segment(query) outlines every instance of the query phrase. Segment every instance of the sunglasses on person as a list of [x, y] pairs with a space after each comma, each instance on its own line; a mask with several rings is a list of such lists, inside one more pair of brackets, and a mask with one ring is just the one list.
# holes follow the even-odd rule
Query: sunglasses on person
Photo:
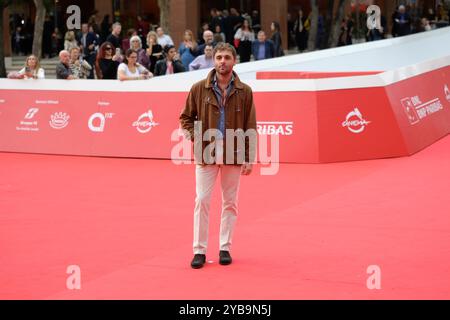
[[106, 47], [105, 50], [112, 50], [112, 48], [110, 47]]

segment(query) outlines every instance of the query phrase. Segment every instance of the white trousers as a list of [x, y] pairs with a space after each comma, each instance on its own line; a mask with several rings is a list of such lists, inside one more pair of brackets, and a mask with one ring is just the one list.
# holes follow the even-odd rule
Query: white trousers
[[238, 210], [237, 206], [241, 169], [241, 165], [196, 165], [196, 196], [194, 214], [194, 235], [193, 248], [194, 254], [206, 254], [208, 241], [209, 213], [211, 196], [216, 178], [220, 171], [222, 195], [222, 208], [220, 230], [220, 250], [230, 251], [233, 233], [237, 217]]

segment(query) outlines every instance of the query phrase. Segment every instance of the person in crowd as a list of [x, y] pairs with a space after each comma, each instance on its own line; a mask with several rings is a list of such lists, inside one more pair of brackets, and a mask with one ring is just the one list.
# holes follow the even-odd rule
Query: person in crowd
[[146, 55], [149, 59], [149, 65], [143, 65], [146, 67], [153, 73], [155, 73], [155, 68], [157, 61], [164, 59], [162, 46], [157, 43], [157, 36], [156, 32], [152, 31], [151, 31], [147, 34], [147, 38], [146, 40], [147, 44]]
[[143, 18], [142, 16], [138, 15], [136, 18], [136, 28], [137, 34], [141, 39], [141, 41], [145, 40], [145, 36], [147, 35], [150, 30], [150, 23]]
[[353, 24], [353, 20], [352, 20], [350, 15], [346, 15], [341, 24], [341, 31], [339, 36], [338, 45], [339, 46], [351, 45], [352, 43]]
[[60, 61], [56, 66], [56, 78], [59, 79], [64, 79], [69, 80], [76, 79], [72, 74], [72, 72], [70, 68], [70, 54], [67, 50], [63, 50], [59, 53], [59, 57]]
[[431, 31], [432, 29], [431, 25], [429, 21], [426, 17], [425, 17], [421, 19], [421, 23], [420, 30], [422, 32], [427, 31]]
[[256, 60], [262, 60], [272, 58], [275, 56], [274, 45], [272, 41], [267, 39], [265, 32], [262, 30], [258, 32], [257, 36], [257, 40], [255, 40], [252, 44], [252, 53], [255, 61]]
[[109, 42], [104, 42], [100, 47], [97, 56], [96, 61], [95, 68], [97, 79], [117, 79], [117, 70], [120, 63], [123, 59], [121, 55], [115, 54], [116, 51], [113, 45]]
[[299, 9], [297, 18], [295, 21], [294, 26], [294, 30], [296, 42], [299, 52], [303, 52], [307, 49], [308, 33], [307, 27], [308, 21], [307, 17], [304, 14], [302, 9]]
[[231, 7], [228, 21], [231, 31], [230, 35], [228, 35], [225, 31], [226, 37], [226, 38], [230, 40], [230, 41], [232, 45], [235, 38], [234, 37], [237, 31], [242, 25], [243, 24], [245, 19], [240, 15], [237, 9]]
[[188, 70], [189, 66], [189, 65], [195, 58], [197, 50], [197, 45], [193, 32], [190, 30], [186, 30], [184, 34], [184, 39], [182, 43], [180, 44], [179, 49], [179, 54], [181, 58], [182, 63], [186, 70]]
[[158, 37], [157, 40], [158, 44], [164, 49], [166, 46], [171, 45], [169, 46], [174, 46], [174, 43], [171, 37], [170, 36], [165, 34], [163, 29], [162, 27], [158, 27], [156, 30], [157, 36]]
[[68, 30], [65, 35], [64, 48], [65, 51], [69, 51], [72, 47], [78, 47], [78, 42], [76, 41], [75, 32], [72, 30]]
[[215, 32], [214, 35], [213, 41], [216, 43], [222, 42], [226, 42], [226, 37], [224, 32], [222, 32], [222, 27], [220, 25], [216, 25], [214, 32]]
[[101, 41], [102, 43], [106, 41], [107, 38], [110, 31], [110, 15], [108, 14], [106, 14], [102, 20], [100, 28], [101, 28], [100, 33]]
[[205, 54], [199, 56], [194, 59], [189, 65], [189, 71], [211, 68], [214, 66], [213, 53], [213, 48], [212, 44], [207, 44], [204, 50]]
[[171, 74], [178, 73], [186, 71], [180, 59], [179, 55], [176, 50], [174, 46], [169, 45], [164, 48], [165, 59], [161, 60], [156, 63], [155, 70], [155, 76], [158, 76]]
[[97, 52], [96, 51], [96, 47], [98, 43], [97, 35], [93, 32], [89, 32], [89, 26], [86, 22], [81, 25], [81, 31], [78, 38], [78, 43], [81, 50], [81, 55], [82, 59], [88, 63], [91, 67], [89, 70], [88, 79], [94, 79], [93, 65], [94, 67]]
[[295, 36], [295, 32], [294, 27], [295, 21], [292, 16], [291, 13], [288, 12], [286, 17], [287, 23], [288, 41], [288, 47], [289, 49], [295, 46], [296, 45]]
[[43, 68], [41, 68], [39, 60], [35, 55], [31, 55], [26, 58], [25, 66], [19, 71], [8, 74], [8, 78], [13, 79], [44, 79], [45, 77], [45, 73]]
[[72, 47], [69, 52], [70, 56], [69, 68], [71, 69], [71, 72], [75, 79], [87, 79], [93, 68], [92, 67], [86, 60], [81, 57], [80, 56], [80, 49], [76, 47]]
[[131, 28], [127, 30], [127, 37], [122, 40], [122, 44], [121, 47], [124, 52], [131, 48], [130, 40], [131, 38], [132, 37], [137, 35], [137, 31], [135, 29]]
[[282, 39], [280, 29], [280, 25], [277, 21], [273, 21], [270, 26], [272, 33], [271, 40], [273, 44], [274, 48], [274, 57], [277, 57], [284, 56], [284, 52], [282, 46]]
[[204, 51], [205, 47], [207, 44], [211, 44], [214, 48], [217, 43], [214, 42], [214, 35], [212, 31], [210, 30], [206, 30], [205, 32], [204, 30], [203, 37], [204, 42], [203, 44], [198, 46], [196, 56], [201, 55], [205, 53]]
[[261, 30], [261, 26], [260, 17], [258, 10], [253, 10], [252, 13], [251, 17], [252, 21], [252, 28], [257, 35], [260, 30]]
[[149, 70], [150, 65], [150, 61], [149, 57], [146, 53], [146, 52], [145, 48], [144, 50], [142, 45], [141, 38], [137, 35], [130, 37], [130, 48], [136, 51], [138, 55], [137, 63]]
[[106, 41], [111, 43], [114, 47], [114, 48], [118, 48], [122, 50], [121, 45], [122, 45], [121, 36], [122, 27], [120, 23], [119, 22], [115, 22], [112, 26], [112, 32], [108, 36], [106, 39]]
[[24, 37], [22, 33], [22, 28], [21, 26], [17, 26], [15, 31], [12, 36], [13, 48], [14, 53], [18, 55], [22, 55], [24, 51], [23, 48], [23, 43]]
[[90, 29], [89, 32], [92, 32], [95, 34], [99, 34], [100, 32], [100, 28], [97, 22], [98, 20], [98, 16], [97, 18], [98, 12], [96, 9], [90, 17], [89, 16], [88, 23], [86, 23], [90, 26], [88, 27], [92, 27], [92, 31]]
[[117, 79], [122, 81], [129, 80], [146, 80], [152, 78], [153, 74], [148, 70], [137, 62], [138, 54], [135, 50], [129, 48], [126, 52], [124, 62], [119, 65], [117, 73]]
[[411, 33], [411, 20], [410, 15], [406, 12], [406, 8], [403, 4], [398, 7], [398, 11], [394, 13], [393, 20], [393, 35], [394, 37], [398, 37], [408, 35]]
[[255, 35], [250, 25], [249, 20], [245, 19], [240, 28], [239, 28], [233, 38], [238, 41], [236, 43], [240, 58], [240, 62], [246, 62], [250, 61], [252, 50], [252, 43], [255, 39]]
[[197, 41], [198, 45], [201, 45], [205, 43], [205, 41], [203, 37], [204, 32], [208, 30], [210, 30], [209, 27], [209, 23], [207, 22], [203, 22], [201, 26], [201, 30], [198, 33], [198, 37]]
[[51, 41], [52, 45], [50, 57], [52, 57], [56, 56], [59, 52], [61, 49], [62, 51], [63, 44], [62, 39], [63, 41], [63, 37], [60, 31], [59, 32], [59, 28], [55, 27], [51, 37], [52, 40]]
[[212, 8], [210, 11], [210, 17], [209, 30], [215, 30], [215, 29], [217, 25], [221, 26], [222, 24], [222, 17], [218, 14], [218, 10], [216, 8]]

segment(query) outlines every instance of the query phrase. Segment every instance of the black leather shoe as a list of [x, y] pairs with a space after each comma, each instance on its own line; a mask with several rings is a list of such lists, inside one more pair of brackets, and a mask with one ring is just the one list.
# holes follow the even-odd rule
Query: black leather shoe
[[219, 263], [222, 265], [228, 265], [232, 263], [232, 259], [230, 254], [229, 251], [223, 251], [222, 249], [219, 253]]
[[195, 269], [197, 269], [202, 268], [205, 263], [206, 259], [206, 258], [205, 254], [195, 254], [193, 259], [191, 263], [191, 267]]

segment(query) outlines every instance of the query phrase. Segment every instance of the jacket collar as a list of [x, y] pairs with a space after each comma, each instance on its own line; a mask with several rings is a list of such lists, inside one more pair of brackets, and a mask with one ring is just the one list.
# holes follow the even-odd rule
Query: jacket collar
[[[216, 73], [215, 69], [214, 69], [210, 71], [207, 77], [205, 85], [205, 88], [212, 88], [213, 84], [212, 84], [214, 77]], [[237, 89], [243, 89], [243, 85], [235, 71], [233, 71], [234, 81], [234, 87]]]

